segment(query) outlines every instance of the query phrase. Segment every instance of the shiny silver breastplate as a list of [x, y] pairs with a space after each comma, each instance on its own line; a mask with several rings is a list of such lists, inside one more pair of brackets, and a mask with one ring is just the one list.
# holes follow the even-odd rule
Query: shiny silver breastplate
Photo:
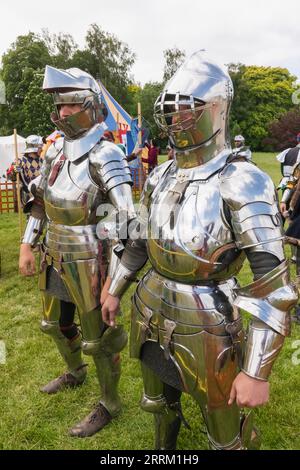
[[235, 247], [233, 232], [223, 213], [223, 201], [220, 194], [218, 173], [205, 181], [199, 181], [182, 182], [173, 174], [167, 174], [152, 193], [149, 217], [148, 238], [148, 255], [155, 270], [168, 278], [188, 283], [209, 280], [224, 280], [239, 272], [245, 256]]
[[48, 220], [55, 224], [75, 226], [91, 225], [96, 224], [96, 209], [106, 196], [101, 192], [99, 188], [92, 180], [89, 173], [89, 159], [84, 157], [76, 162], [71, 162], [67, 159], [63, 161], [52, 186], [51, 181], [56, 171], [55, 165], [59, 163], [60, 153], [52, 164], [44, 194], [45, 208]]

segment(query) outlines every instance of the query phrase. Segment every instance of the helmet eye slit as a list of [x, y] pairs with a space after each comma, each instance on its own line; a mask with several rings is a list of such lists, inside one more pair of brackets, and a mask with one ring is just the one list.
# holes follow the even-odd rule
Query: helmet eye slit
[[196, 122], [200, 119], [202, 112], [206, 106], [205, 102], [190, 95], [172, 94], [166, 93], [161, 94], [155, 104], [155, 118], [159, 126], [163, 128], [166, 131], [176, 130], [180, 131], [191, 127], [195, 127]]

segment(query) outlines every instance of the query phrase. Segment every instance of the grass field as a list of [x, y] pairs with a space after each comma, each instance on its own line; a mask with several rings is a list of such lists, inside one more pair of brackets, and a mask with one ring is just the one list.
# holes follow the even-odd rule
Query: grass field
[[[128, 359], [128, 349], [123, 354], [123, 371], [120, 386], [124, 406], [120, 416], [94, 437], [81, 440], [68, 437], [67, 429], [89, 412], [98, 399], [98, 387], [92, 361], [88, 357], [89, 369], [88, 381], [79, 389], [65, 391], [52, 397], [39, 393], [39, 387], [62, 372], [65, 368], [50, 338], [39, 331], [39, 320], [41, 308], [36, 278], [21, 278], [18, 274], [18, 243], [19, 237], [17, 216], [13, 214], [0, 215], [0, 250], [2, 257], [2, 275], [0, 279], [0, 341], [5, 342], [7, 358], [6, 364], [0, 364], [0, 449], [151, 449], [153, 445], [152, 416], [140, 410], [139, 403], [142, 386], [138, 361]], [[257, 425], [262, 433], [264, 449], [300, 449], [300, 365], [293, 365], [292, 356], [295, 352], [293, 342], [299, 338], [300, 326], [293, 326], [292, 336], [286, 340], [284, 348], [274, 368], [271, 383], [271, 403], [264, 407], [255, 411]], [[189, 397], [185, 396], [183, 400], [184, 411], [193, 431], [182, 428], [178, 443], [178, 449], [207, 449], [206, 436], [201, 432], [204, 427], [197, 407]], [[279, 168], [273, 154], [255, 154], [254, 159], [259, 166], [267, 171], [277, 184], [279, 178]], [[123, 300], [124, 321], [128, 328], [131, 290]], [[244, 285], [252, 279], [246, 265], [238, 278]]]

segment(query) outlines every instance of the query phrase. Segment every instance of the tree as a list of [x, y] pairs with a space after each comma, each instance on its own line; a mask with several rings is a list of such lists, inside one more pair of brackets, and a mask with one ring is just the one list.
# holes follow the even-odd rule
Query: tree
[[184, 62], [186, 55], [185, 51], [183, 51], [179, 49], [175, 46], [175, 47], [168, 49], [164, 50], [163, 55], [164, 53], [165, 62], [163, 80], [165, 82], [169, 80], [175, 73], [181, 64]]
[[142, 92], [142, 87], [138, 84], [131, 84], [127, 86], [128, 94], [128, 102], [126, 107], [126, 111], [133, 117], [136, 117], [138, 113], [137, 104], [139, 101], [140, 103], [140, 99]]
[[298, 106], [294, 109], [289, 111], [283, 115], [277, 120], [273, 121], [269, 126], [269, 136], [265, 138], [263, 143], [267, 150], [276, 150], [280, 151], [290, 147], [294, 147], [297, 143], [296, 138], [297, 135], [300, 131], [300, 110]]
[[154, 120], [153, 114], [154, 110], [154, 104], [156, 100], [163, 88], [163, 84], [159, 82], [149, 82], [144, 85], [144, 87], [137, 90], [134, 98], [136, 101], [135, 106], [137, 110], [137, 103], [140, 102], [141, 104], [142, 115], [149, 125], [152, 137], [159, 137], [160, 131], [157, 126]]
[[262, 150], [264, 140], [268, 134], [268, 127], [270, 123], [278, 118], [293, 107], [291, 97], [294, 90], [295, 78], [287, 69], [276, 67], [246, 66], [242, 64], [229, 64], [229, 70], [235, 89], [235, 96], [232, 107], [230, 119], [230, 124], [231, 130], [236, 123], [240, 126], [241, 132], [254, 150]]
[[135, 54], [129, 49], [128, 45], [119, 40], [116, 36], [104, 31], [96, 24], [92, 24], [89, 28], [86, 35], [86, 48], [82, 51], [77, 51], [73, 58], [73, 62], [77, 61], [83, 65], [83, 62], [86, 61], [85, 71], [89, 67], [88, 71], [96, 78], [100, 79], [115, 99], [121, 102], [124, 108], [129, 100], [128, 85], [132, 83], [130, 74], [130, 70], [135, 60]]
[[238, 123], [237, 122], [233, 122], [232, 125], [231, 134], [232, 140], [236, 135], [240, 135], [241, 133], [242, 132], [240, 127]]
[[[78, 67], [88, 72], [96, 78], [100, 78], [113, 96], [126, 108], [127, 104], [133, 106], [132, 97], [128, 87], [132, 82], [130, 75], [130, 69], [134, 62], [135, 56], [130, 50], [128, 46], [113, 35], [104, 31], [97, 24], [92, 24], [89, 28], [86, 35], [86, 46], [83, 50], [79, 49], [72, 36], [68, 33], [50, 34], [48, 30], [43, 30], [41, 36], [31, 32], [25, 36], [19, 36], [2, 58], [2, 66], [0, 76], [5, 83], [7, 103], [0, 106], [0, 132], [5, 133], [11, 133], [13, 128], [17, 127], [19, 133], [24, 134], [35, 129], [47, 130], [50, 125], [48, 120], [49, 100], [41, 92], [38, 87], [38, 83], [42, 84], [34, 73], [42, 73], [47, 64], [62, 68]], [[39, 107], [43, 104], [46, 108], [44, 116], [41, 109], [36, 112], [31, 104], [35, 102]], [[33, 121], [29, 114], [39, 119], [39, 123]]]
[[19, 36], [8, 51], [2, 57], [2, 63], [1, 76], [5, 84], [6, 90], [6, 97], [7, 105], [1, 106], [0, 117], [0, 127], [4, 133], [11, 134], [15, 126], [20, 134], [25, 134], [24, 124], [25, 120], [23, 105], [26, 94], [34, 78], [34, 74], [36, 71], [44, 68], [46, 64], [52, 64], [51, 57], [44, 42], [34, 33], [31, 32], [24, 36]]
[[34, 73], [34, 76], [26, 94], [23, 105], [24, 125], [23, 129], [24, 135], [35, 134], [43, 136], [46, 136], [54, 130], [54, 125], [50, 119], [50, 115], [53, 110], [53, 101], [50, 95], [46, 93], [42, 90], [42, 86], [44, 70], [41, 70]]
[[73, 36], [67, 33], [63, 33], [61, 32], [57, 34], [52, 34], [46, 29], [42, 29], [41, 37], [51, 55], [53, 65], [59, 68], [66, 68], [70, 67], [70, 63], [75, 53], [78, 49], [78, 46], [74, 40]]

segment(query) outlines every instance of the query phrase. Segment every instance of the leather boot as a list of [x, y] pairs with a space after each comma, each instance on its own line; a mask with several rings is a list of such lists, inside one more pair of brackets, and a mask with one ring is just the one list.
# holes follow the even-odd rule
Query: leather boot
[[83, 384], [84, 381], [86, 376], [86, 371], [84, 370], [81, 378], [73, 376], [70, 372], [66, 372], [57, 378], [54, 379], [40, 389], [40, 391], [49, 394], [54, 394], [66, 388], [74, 388]]
[[99, 403], [92, 412], [76, 425], [69, 431], [69, 435], [73, 437], [88, 437], [93, 435], [99, 431], [108, 424], [109, 424], [112, 419], [111, 415], [101, 403]]

